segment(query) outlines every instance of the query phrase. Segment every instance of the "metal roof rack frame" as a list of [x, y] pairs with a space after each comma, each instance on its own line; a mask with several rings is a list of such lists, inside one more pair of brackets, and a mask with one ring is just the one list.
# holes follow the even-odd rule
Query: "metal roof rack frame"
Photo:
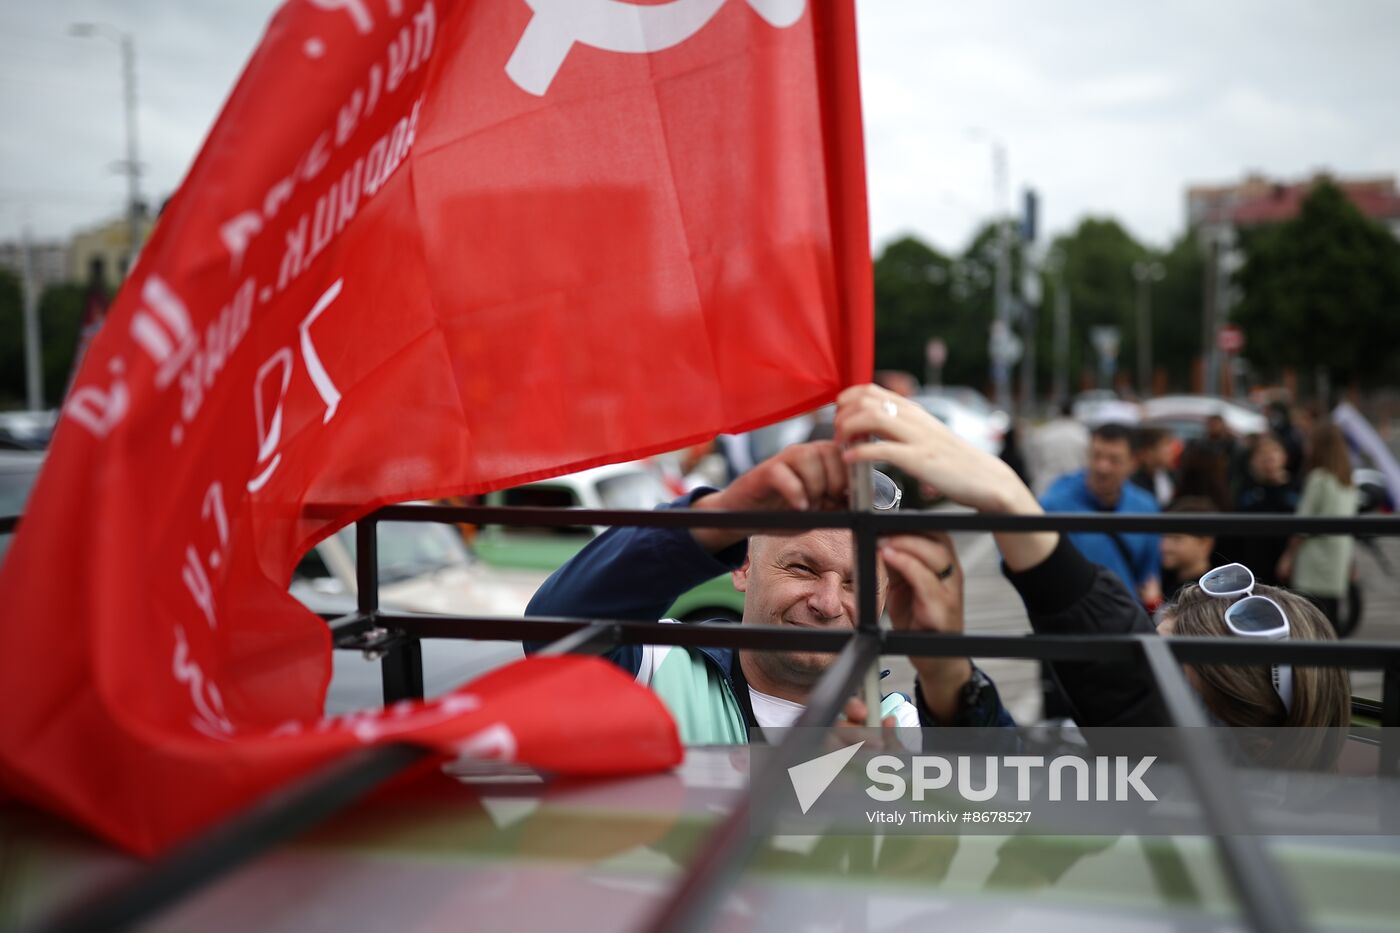
[[[873, 586], [858, 591], [858, 625], [854, 632], [793, 631], [776, 627], [729, 625], [679, 626], [653, 622], [543, 618], [508, 619], [385, 613], [378, 606], [377, 523], [384, 521], [466, 522], [520, 526], [593, 525], [785, 529], [844, 528], [854, 533], [858, 580], [872, 580], [878, 536], [917, 531], [1101, 531], [1175, 533], [1296, 533], [1400, 536], [1400, 517], [1328, 518], [1216, 514], [995, 516], [954, 513], [640, 511], [399, 505], [380, 508], [356, 523], [358, 610], [328, 620], [336, 648], [380, 653], [385, 704], [424, 696], [421, 638], [548, 640], [544, 653], [602, 653], [619, 644], [706, 645], [757, 650], [826, 650], [838, 656], [815, 686], [798, 726], [830, 726], [869, 668], [883, 654], [1145, 662], [1168, 721], [1175, 726], [1206, 726], [1204, 710], [1182, 672], [1182, 663], [1326, 665], [1383, 671], [1381, 772], [1388, 776], [1400, 771], [1400, 644], [1349, 641], [1255, 643], [1222, 639], [1140, 636], [997, 636], [900, 633], [879, 630]], [[255, 856], [334, 815], [383, 782], [424, 759], [428, 753], [407, 743], [391, 743], [355, 753], [268, 796], [148, 865], [133, 877], [70, 906], [32, 929], [69, 932], [106, 930], [136, 923]], [[1225, 775], [1230, 767], [1207, 734], [1186, 729], [1181, 743], [1185, 770], [1214, 828], [1214, 839], [1249, 926], [1260, 933], [1307, 930], [1306, 912], [1260, 838], [1246, 833], [1248, 817]], [[816, 730], [794, 729], [752, 778], [749, 790], [707, 839], [647, 930], [700, 930], [738, 879], [774, 809], [766, 804], [781, 792], [786, 768], [811, 756]], [[0, 532], [14, 530], [20, 519], [0, 516]], [[307, 506], [308, 515], [326, 514], [325, 507]]]

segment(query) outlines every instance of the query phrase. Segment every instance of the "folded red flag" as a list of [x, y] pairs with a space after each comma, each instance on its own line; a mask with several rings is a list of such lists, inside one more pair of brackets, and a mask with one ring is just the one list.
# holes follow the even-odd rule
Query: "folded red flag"
[[532, 661], [469, 688], [474, 703], [401, 707], [371, 721], [320, 720], [330, 665], [327, 627], [286, 595], [292, 567], [314, 541], [383, 503], [476, 491], [677, 447], [812, 407], [870, 374], [870, 283], [851, 0], [674, 0], [644, 4], [605, 0], [308, 0], [280, 10], [89, 349], [61, 417], [52, 451], [0, 577], [0, 675], [9, 705], [0, 722], [0, 786], [142, 852], [156, 851], [347, 748], [391, 734], [452, 751], [487, 728], [521, 760], [562, 771], [649, 769], [673, 764], [679, 754], [670, 720], [647, 693], [594, 661]]

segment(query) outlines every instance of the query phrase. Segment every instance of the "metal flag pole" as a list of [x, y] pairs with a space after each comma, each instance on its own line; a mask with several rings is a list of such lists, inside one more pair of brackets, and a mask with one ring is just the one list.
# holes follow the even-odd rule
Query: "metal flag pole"
[[[878, 630], [879, 622], [876, 606], [877, 574], [875, 567], [876, 534], [873, 528], [864, 527], [859, 521], [853, 533], [853, 543], [856, 553], [855, 585], [857, 596], [856, 626], [858, 630]], [[873, 508], [874, 490], [873, 467], [868, 461], [848, 465], [848, 490], [850, 511], [869, 515]], [[881, 720], [881, 698], [879, 680], [879, 660], [877, 656], [864, 676], [864, 700], [867, 708], [866, 726], [879, 727]]]

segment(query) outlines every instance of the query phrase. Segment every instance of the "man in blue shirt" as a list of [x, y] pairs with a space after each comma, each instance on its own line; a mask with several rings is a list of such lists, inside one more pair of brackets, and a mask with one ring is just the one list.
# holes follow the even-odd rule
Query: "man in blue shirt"
[[[1127, 481], [1134, 468], [1130, 431], [1125, 425], [1109, 423], [1095, 428], [1090, 437], [1087, 469], [1060, 476], [1043, 495], [1041, 503], [1046, 512], [1085, 512], [1154, 513], [1159, 511], [1154, 495]], [[1113, 572], [1150, 609], [1161, 600], [1159, 543], [1156, 535], [1141, 533], [1113, 533], [1083, 532], [1068, 535], [1073, 544], [1090, 560]]]

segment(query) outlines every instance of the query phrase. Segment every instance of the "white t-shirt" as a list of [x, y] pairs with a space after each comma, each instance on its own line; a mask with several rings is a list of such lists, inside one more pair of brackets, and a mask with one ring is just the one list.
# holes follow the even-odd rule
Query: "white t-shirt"
[[755, 719], [769, 741], [775, 741], [770, 729], [778, 729], [792, 726], [806, 707], [797, 703], [760, 692], [750, 686], [749, 695]]
[[[760, 692], [749, 686], [749, 695], [755, 719], [769, 741], [777, 741], [770, 730], [791, 727], [806, 707], [800, 704]], [[894, 716], [898, 727], [916, 727], [920, 726], [917, 709], [896, 693], [884, 698], [882, 712], [884, 716]]]

